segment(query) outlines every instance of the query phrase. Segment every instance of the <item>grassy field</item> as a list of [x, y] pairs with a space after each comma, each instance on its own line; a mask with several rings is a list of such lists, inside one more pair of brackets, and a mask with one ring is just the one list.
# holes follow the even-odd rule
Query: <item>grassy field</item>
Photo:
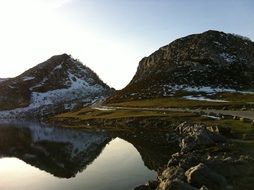
[[152, 111], [146, 110], [128, 110], [124, 109], [110, 110], [100, 110], [88, 108], [84, 108], [80, 110], [75, 112], [70, 112], [64, 113], [56, 116], [54, 117], [59, 119], [62, 118], [68, 119], [69, 118], [81, 120], [100, 119], [118, 119], [131, 118], [136, 117], [134, 118], [140, 117], [138, 118], [145, 117], [165, 117], [178, 119], [181, 118], [190, 118], [192, 119], [199, 116], [197, 114], [185, 112], [166, 112], [158, 111], [150, 110]]
[[230, 102], [211, 102], [207, 101], [189, 100], [173, 97], [169, 97], [152, 99], [136, 100], [128, 101], [124, 102], [107, 104], [109, 106], [115, 106], [134, 107], [154, 107], [152, 108], [159, 107], [163, 107], [168, 108], [166, 107], [177, 108], [215, 108], [220, 109], [224, 108], [231, 109], [238, 109], [244, 107], [254, 107], [254, 97], [252, 96], [251, 96], [246, 99], [245, 99], [239, 95], [238, 98], [228, 97], [228, 99], [224, 98]]
[[203, 123], [207, 125], [218, 125], [231, 128], [232, 133], [237, 135], [239, 138], [245, 134], [254, 134], [254, 130], [251, 123], [230, 119], [225, 119], [217, 120], [202, 116], [198, 113], [182, 112], [171, 111], [147, 110], [138, 109], [139, 108], [153, 108], [164, 107], [187, 108], [199, 108], [203, 106], [210, 107], [218, 106], [218, 108], [222, 107], [226, 105], [232, 106], [233, 105], [239, 105], [248, 100], [252, 101], [253, 95], [247, 95], [242, 98], [240, 94], [233, 100], [230, 94], [225, 94], [224, 92], [224, 96], [232, 99], [232, 102], [225, 102], [221, 103], [215, 102], [200, 101], [186, 100], [178, 98], [163, 98], [144, 100], [138, 100], [132, 101], [113, 104], [107, 106], [115, 106], [132, 107], [136, 109], [121, 108], [105, 110], [101, 110], [89, 108], [84, 108], [80, 110], [72, 112], [63, 113], [54, 117], [53, 120], [62, 122], [65, 121], [74, 121], [77, 123], [86, 123], [86, 121], [101, 120], [123, 120], [131, 118], [141, 119], [145, 120], [151, 118], [160, 120], [164, 120], [177, 123], [181, 122], [186, 121], [194, 123]]
[[238, 103], [254, 103], [254, 94], [249, 94], [233, 93], [218, 93], [218, 94], [214, 96], [214, 98], [218, 98], [229, 101], [229, 102]]
[[151, 110], [134, 110], [130, 109], [130, 110], [126, 109], [108, 110], [100, 110], [89, 108], [84, 108], [80, 110], [73, 112], [69, 112], [58, 115], [53, 118], [54, 120], [59, 121], [64, 121], [73, 120], [78, 121], [81, 123], [88, 120], [110, 120], [134, 118], [143, 119], [152, 118], [156, 118], [170, 121], [175, 122], [181, 122], [186, 121], [194, 123], [203, 123], [207, 125], [219, 125], [231, 128], [233, 133], [238, 134], [254, 134], [254, 128], [251, 123], [244, 122], [239, 120], [228, 119], [224, 119], [218, 120], [202, 116], [196, 113], [184, 112], [161, 111]]

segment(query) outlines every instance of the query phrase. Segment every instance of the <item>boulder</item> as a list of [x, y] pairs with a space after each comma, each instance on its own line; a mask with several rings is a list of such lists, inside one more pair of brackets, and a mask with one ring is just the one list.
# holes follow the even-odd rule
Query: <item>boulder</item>
[[214, 131], [209, 130], [208, 128], [202, 125], [198, 124], [189, 124], [185, 122], [181, 124], [176, 128], [176, 132], [180, 134], [182, 137], [182, 139], [179, 144], [180, 147], [182, 152], [188, 152], [198, 148], [207, 147], [215, 145], [217, 143], [219, 143], [225, 141], [225, 138], [218, 133]]
[[155, 190], [159, 184], [158, 185], [158, 181], [149, 181], [147, 184], [138, 186], [139, 187], [134, 188], [134, 190]]
[[227, 127], [219, 126], [210, 126], [212, 127], [208, 127], [207, 129], [214, 133], [217, 133], [221, 135], [226, 135], [224, 136], [229, 135], [231, 134], [231, 128]]
[[181, 180], [177, 179], [176, 179], [172, 181], [168, 180], [161, 182], [156, 190], [198, 190], [197, 188], [193, 187], [186, 183]]
[[178, 179], [184, 180], [185, 178], [184, 174], [184, 170], [181, 167], [177, 166], [170, 166], [172, 167], [168, 167], [163, 171], [161, 176], [157, 178], [160, 180], [158, 181], [162, 181], [166, 179], [171, 181], [172, 180], [177, 178]]
[[191, 168], [185, 172], [185, 174], [187, 178], [187, 182], [193, 186], [199, 188], [200, 188], [203, 186], [205, 186], [210, 189], [218, 190], [222, 190], [226, 189], [227, 185], [226, 179], [221, 175], [212, 170], [202, 163], [198, 164], [198, 165]]

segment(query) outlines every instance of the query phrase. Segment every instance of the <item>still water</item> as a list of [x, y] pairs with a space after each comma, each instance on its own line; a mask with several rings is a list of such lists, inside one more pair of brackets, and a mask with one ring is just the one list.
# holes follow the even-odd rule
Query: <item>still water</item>
[[91, 131], [79, 130], [56, 128], [36, 123], [26, 122], [11, 122], [1, 121], [0, 125], [0, 186], [1, 190], [21, 190], [25, 189], [34, 190], [43, 190], [47, 189], [56, 190], [68, 189], [77, 190], [124, 190], [133, 189], [134, 187], [156, 178], [156, 172], [147, 164], [145, 165], [140, 154], [137, 150], [134, 145], [119, 137], [113, 136], [104, 131]]

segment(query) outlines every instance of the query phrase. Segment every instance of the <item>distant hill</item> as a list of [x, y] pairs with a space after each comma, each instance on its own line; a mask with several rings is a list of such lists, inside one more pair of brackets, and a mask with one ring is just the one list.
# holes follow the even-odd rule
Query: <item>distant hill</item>
[[149, 56], [142, 59], [139, 64], [136, 74], [128, 85], [123, 89], [114, 93], [114, 94], [107, 102], [117, 102], [138, 99], [175, 96], [177, 94], [186, 92], [190, 94], [193, 93], [202, 93], [209, 94], [219, 92], [234, 92], [238, 91], [245, 92], [254, 91], [254, 44], [250, 39], [234, 34], [228, 34], [221, 32], [210, 30], [203, 33], [191, 35], [178, 39], [154, 52]]
[[24, 117], [31, 116], [33, 117], [38, 116], [38, 117], [70, 110], [78, 106], [83, 106], [88, 105], [97, 100], [102, 99], [110, 95], [112, 91], [112, 89], [99, 79], [100, 78], [90, 69], [77, 60], [66, 54], [58, 55], [52, 57], [46, 61], [28, 70], [22, 74], [14, 78], [7, 79], [0, 82], [0, 117]]

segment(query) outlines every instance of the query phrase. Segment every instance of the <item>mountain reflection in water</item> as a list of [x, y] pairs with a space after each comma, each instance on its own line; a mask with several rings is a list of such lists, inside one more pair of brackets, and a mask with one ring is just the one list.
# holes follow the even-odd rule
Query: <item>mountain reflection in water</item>
[[0, 121], [0, 155], [3, 159], [0, 159], [0, 184], [3, 189], [18, 189], [27, 188], [32, 189], [68, 189], [68, 186], [72, 189], [130, 189], [156, 177], [156, 172], [151, 170], [156, 170], [163, 165], [165, 165], [170, 153], [168, 147], [159, 148], [155, 144], [152, 146], [153, 141], [150, 137], [145, 139], [143, 133], [136, 133], [141, 135], [140, 137], [127, 132], [109, 132], [103, 131], [70, 129], [51, 127], [37, 123], [21, 121]]
[[47, 127], [37, 123], [23, 122], [16, 123], [5, 123], [0, 126], [0, 153], [1, 157], [15, 157], [20, 159], [33, 166], [59, 177], [67, 178], [74, 177], [79, 172], [86, 168], [86, 166], [92, 162], [101, 152], [105, 146], [111, 139], [105, 132], [88, 132], [90, 131], [83, 132], [76, 130]]

